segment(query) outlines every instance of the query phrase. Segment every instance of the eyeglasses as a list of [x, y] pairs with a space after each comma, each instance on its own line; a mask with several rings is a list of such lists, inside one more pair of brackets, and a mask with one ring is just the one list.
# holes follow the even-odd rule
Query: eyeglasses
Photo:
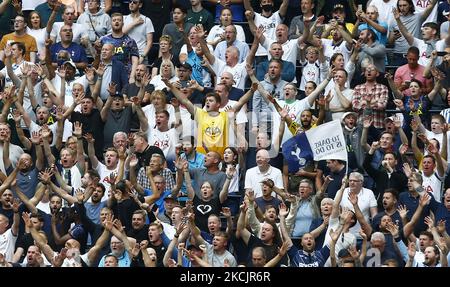
[[133, 3], [131, 4], [138, 4], [141, 2], [138, 0], [133, 0], [129, 2], [131, 3], [129, 4]]

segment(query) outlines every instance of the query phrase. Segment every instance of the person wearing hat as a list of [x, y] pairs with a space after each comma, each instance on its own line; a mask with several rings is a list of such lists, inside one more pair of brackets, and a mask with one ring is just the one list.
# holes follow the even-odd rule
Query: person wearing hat
[[137, 114], [140, 124], [141, 130], [145, 133], [148, 129], [148, 122], [140, 104], [140, 100], [136, 98], [134, 102], [130, 106], [126, 106], [124, 96], [120, 93], [116, 93], [116, 84], [111, 82], [108, 88], [109, 96], [100, 113], [101, 119], [105, 123], [104, 130], [104, 146], [108, 147], [112, 146], [112, 140], [115, 133], [119, 131], [122, 131], [128, 134], [131, 130], [131, 123], [133, 114]]
[[[329, 24], [325, 26], [325, 29], [322, 34], [322, 38], [334, 39], [333, 35], [336, 31], [333, 23], [337, 23], [337, 24], [342, 26], [347, 31], [351, 34], [352, 33], [354, 29], [354, 25], [352, 22], [348, 22], [346, 10], [349, 6], [348, 7], [349, 3], [346, 1], [341, 1], [342, 3], [335, 4], [332, 9], [330, 13], [320, 15], [332, 15], [329, 19]], [[329, 2], [332, 3], [334, 2]]]
[[343, 133], [346, 143], [346, 148], [348, 155], [348, 170], [356, 170], [361, 169], [364, 160], [365, 154], [365, 150], [361, 146], [361, 126], [357, 124], [358, 117], [357, 113], [353, 112], [345, 112], [341, 118], [341, 124], [343, 129]]

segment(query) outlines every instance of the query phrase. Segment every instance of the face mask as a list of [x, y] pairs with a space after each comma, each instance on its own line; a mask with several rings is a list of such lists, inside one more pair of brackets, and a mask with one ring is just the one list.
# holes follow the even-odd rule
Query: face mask
[[264, 10], [266, 12], [271, 12], [273, 8], [273, 5], [267, 4], [262, 6], [262, 10]]

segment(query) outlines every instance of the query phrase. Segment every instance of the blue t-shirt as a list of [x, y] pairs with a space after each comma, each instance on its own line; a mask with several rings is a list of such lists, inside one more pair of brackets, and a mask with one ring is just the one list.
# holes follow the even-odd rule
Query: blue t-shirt
[[204, 69], [202, 65], [201, 66], [202, 59], [196, 54], [194, 50], [193, 50], [188, 53], [188, 58], [186, 62], [192, 66], [192, 78], [197, 81], [199, 85], [203, 86], [203, 75], [202, 73]]
[[139, 51], [136, 42], [132, 38], [127, 35], [125, 35], [120, 38], [115, 38], [110, 34], [100, 38], [101, 45], [108, 43], [112, 44], [114, 47], [114, 54], [113, 59], [120, 61], [124, 64], [127, 69], [127, 73], [131, 73], [132, 61], [132, 56], [139, 57]]
[[57, 42], [59, 43], [54, 44], [50, 47], [52, 62], [57, 63], [59, 67], [62, 64], [67, 60], [63, 59], [58, 59], [58, 53], [63, 50], [68, 52], [72, 61], [76, 63], [83, 62], [88, 62], [87, 58], [86, 53], [83, 47], [76, 43], [71, 43], [71, 44], [68, 48], [64, 48], [61, 43], [62, 42]]
[[[376, 35], [380, 44], [385, 45], [386, 45], [387, 41], [387, 32], [383, 34], [374, 28], [373, 26], [370, 26], [366, 23], [364, 23], [358, 26], [358, 30], [359, 32], [370, 28]], [[381, 22], [377, 21], [378, 24], [388, 30], [388, 26], [385, 22]]]

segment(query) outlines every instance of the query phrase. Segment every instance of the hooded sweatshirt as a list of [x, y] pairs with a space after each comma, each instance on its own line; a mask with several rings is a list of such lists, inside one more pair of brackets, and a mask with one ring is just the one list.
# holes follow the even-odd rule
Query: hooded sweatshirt
[[[93, 42], [97, 40], [101, 37], [108, 34], [112, 33], [111, 19], [109, 15], [105, 13], [103, 9], [101, 9], [96, 13], [91, 13], [87, 10], [81, 14], [77, 21], [78, 24], [82, 24], [87, 29], [90, 41]], [[93, 30], [95, 26], [95, 31]]]

